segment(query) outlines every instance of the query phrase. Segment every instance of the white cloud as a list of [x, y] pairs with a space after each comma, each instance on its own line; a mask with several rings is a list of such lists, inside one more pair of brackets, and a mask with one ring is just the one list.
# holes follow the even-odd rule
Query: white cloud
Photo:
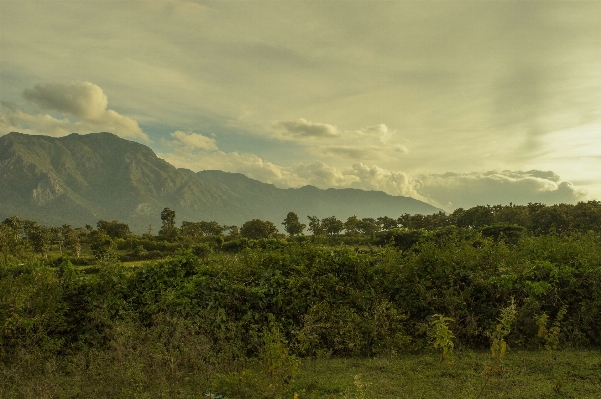
[[254, 154], [233, 152], [227, 153], [220, 151], [209, 152], [201, 151], [194, 152], [190, 148], [178, 147], [172, 153], [159, 155], [176, 166], [188, 168], [196, 171], [214, 169], [245, 174], [249, 177], [284, 188], [312, 185], [321, 188], [353, 188], [382, 191], [392, 195], [408, 196], [451, 211], [459, 207], [468, 208], [476, 205], [539, 202], [548, 204], [559, 203], [573, 203], [586, 198], [586, 192], [576, 187], [571, 183], [562, 181], [558, 175], [551, 171], [498, 171], [463, 173], [425, 174], [413, 176], [403, 172], [389, 170], [376, 165], [357, 163], [347, 168], [337, 168], [320, 161], [283, 166], [266, 161]]
[[210, 150], [217, 150], [218, 148], [214, 139], [204, 136], [198, 133], [185, 133], [181, 131], [176, 131], [170, 134], [173, 137], [183, 144], [189, 147], [197, 149]]
[[148, 141], [149, 139], [134, 119], [121, 115], [114, 110], [106, 109], [108, 102], [107, 97], [99, 86], [89, 82], [76, 82], [71, 84], [53, 83], [40, 83], [32, 89], [23, 90], [23, 97], [29, 102], [35, 104], [44, 110], [55, 111], [75, 117], [79, 121], [72, 121], [66, 118], [58, 119], [49, 114], [31, 114], [19, 109], [14, 103], [9, 106], [4, 102], [3, 105], [6, 111], [0, 113], [0, 134], [5, 134], [11, 131], [17, 131], [36, 134], [44, 134], [54, 136], [61, 136], [76, 132], [83, 134], [93, 132], [104, 131], [111, 132], [123, 137], [140, 139]]

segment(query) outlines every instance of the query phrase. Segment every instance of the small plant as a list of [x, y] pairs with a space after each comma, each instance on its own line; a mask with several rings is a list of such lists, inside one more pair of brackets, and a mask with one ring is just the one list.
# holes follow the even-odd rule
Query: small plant
[[[556, 359], [556, 351], [558, 350], [559, 342], [559, 338], [561, 331], [561, 323], [567, 312], [567, 306], [563, 305], [557, 314], [551, 328], [547, 328], [549, 319], [548, 315], [545, 312], [536, 318], [536, 322], [539, 328], [538, 335], [544, 342], [544, 346], [546, 353], [549, 355], [552, 368]], [[560, 392], [564, 384], [565, 375], [559, 374], [554, 376], [553, 391]]]
[[492, 363], [485, 372], [499, 373], [501, 371], [502, 361], [506, 353], [507, 346], [505, 338], [511, 331], [511, 327], [516, 318], [517, 312], [516, 306], [513, 297], [510, 305], [501, 310], [501, 316], [497, 319], [499, 323], [496, 325], [495, 330], [488, 334], [491, 339], [491, 348], [490, 346]]
[[455, 337], [447, 324], [454, 321], [454, 319], [446, 317], [440, 314], [436, 314], [432, 316], [433, 320], [429, 323], [432, 329], [431, 333], [433, 336], [433, 347], [436, 349], [441, 349], [442, 353], [441, 352], [440, 362], [447, 360], [449, 365], [453, 364], [454, 354], [454, 344], [453, 340]]
[[511, 331], [511, 327], [516, 318], [517, 310], [513, 297], [511, 300], [511, 304], [501, 310], [501, 316], [497, 319], [498, 323], [493, 331], [487, 334], [491, 339], [491, 364], [486, 366], [483, 371], [483, 374], [488, 376], [476, 399], [480, 398], [490, 379], [491, 375], [498, 374], [502, 371], [502, 362], [507, 350], [507, 344], [505, 339]]
[[262, 367], [267, 376], [269, 389], [273, 392], [274, 396], [278, 393], [282, 391], [285, 385], [289, 384], [298, 372], [300, 366], [300, 362], [294, 355], [290, 355], [286, 342], [272, 317], [270, 317], [270, 328], [263, 331], [264, 352], [261, 357]]
[[559, 337], [561, 330], [561, 323], [567, 312], [567, 307], [564, 305], [558, 312], [552, 325], [552, 327], [548, 328], [547, 327], [549, 319], [548, 315], [544, 313], [536, 318], [536, 322], [539, 328], [538, 332], [538, 336], [544, 340], [544, 348], [550, 355], [553, 360], [555, 360], [556, 356], [555, 352], [557, 351], [559, 344]]

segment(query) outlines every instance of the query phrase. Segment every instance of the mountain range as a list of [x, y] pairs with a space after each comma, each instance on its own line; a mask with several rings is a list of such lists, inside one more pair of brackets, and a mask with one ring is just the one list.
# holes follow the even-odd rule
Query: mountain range
[[409, 197], [392, 196], [382, 192], [353, 189], [320, 189], [313, 186], [283, 189], [251, 179], [241, 174], [212, 170], [196, 172], [187, 169], [177, 168], [160, 158], [148, 147], [139, 143], [123, 139], [111, 133], [73, 134], [60, 138], [12, 132], [0, 138], [0, 218], [16, 216], [48, 225], [70, 224], [74, 226], [95, 225], [98, 220], [118, 220], [129, 224], [133, 231], [142, 232], [153, 226], [154, 232], [159, 231], [161, 210], [168, 207], [175, 211], [177, 221], [216, 221], [222, 224], [242, 225], [246, 221], [257, 218], [271, 221], [279, 227], [289, 211], [296, 212], [303, 221], [307, 215], [320, 217], [335, 216], [343, 221], [350, 216], [367, 217], [389, 216], [395, 218], [405, 213], [431, 214], [441, 210], [426, 203]]

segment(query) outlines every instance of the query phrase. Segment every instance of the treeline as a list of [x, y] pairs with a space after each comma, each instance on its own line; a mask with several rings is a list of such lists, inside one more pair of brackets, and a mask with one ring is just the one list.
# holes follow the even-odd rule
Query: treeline
[[9, 256], [20, 257], [26, 254], [39, 254], [45, 258], [53, 249], [79, 259], [83, 246], [87, 247], [95, 259], [100, 259], [115, 250], [128, 251], [123, 260], [160, 258], [166, 254], [204, 244], [213, 249], [238, 250], [247, 247], [252, 240], [278, 239], [317, 240], [321, 237], [332, 239], [337, 237], [339, 243], [383, 245], [394, 239], [398, 246], [407, 247], [431, 233], [453, 227], [470, 231], [480, 231], [484, 237], [502, 238], [515, 243], [523, 234], [534, 235], [547, 234], [551, 232], [567, 234], [601, 230], [601, 201], [588, 201], [575, 204], [562, 204], [547, 206], [543, 204], [478, 206], [467, 209], [460, 208], [449, 214], [441, 212], [429, 215], [404, 214], [397, 218], [385, 216], [376, 218], [360, 218], [352, 216], [343, 221], [333, 216], [320, 219], [315, 216], [308, 215], [309, 225], [301, 223], [297, 214], [290, 211], [281, 224], [283, 232], [272, 222], [255, 219], [248, 221], [239, 227], [234, 225], [222, 225], [215, 221], [184, 221], [177, 227], [175, 211], [165, 208], [161, 213], [161, 226], [157, 233], [153, 235], [152, 226], [142, 235], [133, 234], [127, 224], [117, 221], [100, 220], [95, 227], [90, 225], [74, 228], [69, 225], [49, 227], [13, 216], [0, 223], [0, 249], [5, 259]]

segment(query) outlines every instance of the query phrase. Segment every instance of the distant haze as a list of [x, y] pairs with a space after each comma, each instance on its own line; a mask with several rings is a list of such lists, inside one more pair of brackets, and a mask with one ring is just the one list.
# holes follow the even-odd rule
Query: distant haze
[[358, 188], [411, 197], [446, 210], [483, 204], [542, 202], [549, 204], [601, 198], [601, 1], [330, 1], [240, 2], [175, 0], [171, 1], [90, 2], [0, 1], [0, 137], [12, 131], [58, 137], [104, 131], [148, 145], [162, 158], [179, 168], [236, 172], [280, 188], [296, 188], [308, 185], [324, 188]]

